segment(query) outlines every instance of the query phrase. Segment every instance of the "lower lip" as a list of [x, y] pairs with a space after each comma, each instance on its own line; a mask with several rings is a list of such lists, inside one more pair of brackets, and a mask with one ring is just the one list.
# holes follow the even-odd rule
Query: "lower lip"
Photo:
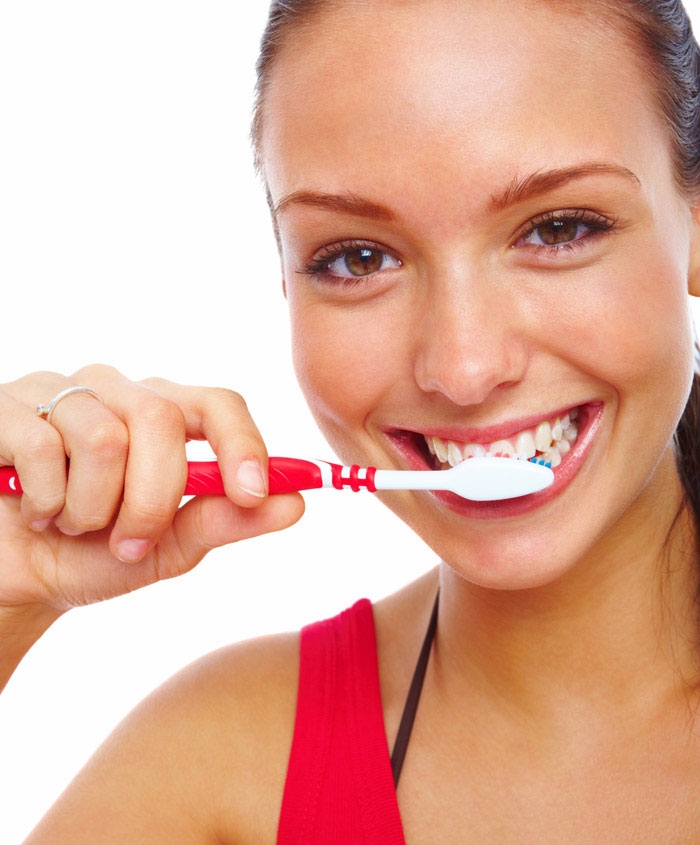
[[[564, 456], [560, 465], [554, 468], [554, 482], [547, 488], [537, 493], [512, 499], [482, 502], [475, 502], [446, 491], [429, 491], [429, 494], [452, 511], [469, 518], [478, 519], [493, 519], [520, 516], [544, 506], [559, 496], [575, 478], [585, 461], [601, 422], [603, 411], [603, 404], [588, 404], [579, 408], [579, 435], [571, 451]], [[418, 455], [414, 448], [408, 446], [405, 438], [390, 437], [392, 442], [411, 469], [427, 469], [424, 458]]]

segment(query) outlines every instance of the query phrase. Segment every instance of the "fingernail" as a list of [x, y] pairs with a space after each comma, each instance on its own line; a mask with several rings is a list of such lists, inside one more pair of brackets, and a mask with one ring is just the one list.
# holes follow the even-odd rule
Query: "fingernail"
[[120, 542], [117, 546], [117, 556], [122, 562], [129, 563], [133, 563], [139, 561], [148, 551], [150, 544], [150, 540], [140, 539], [127, 539]]
[[263, 498], [266, 494], [266, 485], [264, 476], [261, 468], [258, 462], [252, 460], [242, 461], [238, 469], [236, 477], [236, 482], [239, 488], [245, 492], [256, 497]]
[[30, 527], [33, 531], [40, 532], [44, 531], [51, 524], [52, 520], [51, 518], [46, 518], [48, 519], [43, 519], [34, 521], [30, 523]]

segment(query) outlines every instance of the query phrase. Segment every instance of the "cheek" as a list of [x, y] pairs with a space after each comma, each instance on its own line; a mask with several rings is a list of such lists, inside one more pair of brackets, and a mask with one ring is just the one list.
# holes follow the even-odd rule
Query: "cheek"
[[358, 308], [333, 306], [312, 302], [290, 290], [289, 301], [294, 365], [298, 381], [317, 424], [336, 450], [341, 451], [347, 435], [364, 426], [368, 416], [377, 408], [391, 386], [397, 382], [405, 353], [396, 347], [397, 335], [389, 331], [374, 309], [370, 315]]
[[575, 281], [571, 290], [558, 297], [560, 305], [552, 311], [552, 335], [574, 355], [578, 355], [583, 368], [597, 371], [599, 375], [608, 372], [611, 381], [646, 380], [661, 370], [671, 377], [680, 368], [685, 373], [693, 357], [693, 339], [687, 283], [677, 258], [666, 250], [646, 251], [639, 259], [622, 262], [617, 266], [601, 266], [594, 274], [588, 273], [579, 284]]

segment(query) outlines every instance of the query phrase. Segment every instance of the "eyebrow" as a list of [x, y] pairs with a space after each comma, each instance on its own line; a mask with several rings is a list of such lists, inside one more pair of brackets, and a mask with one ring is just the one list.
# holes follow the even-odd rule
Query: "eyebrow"
[[[491, 209], [496, 211], [556, 189], [572, 181], [599, 174], [607, 174], [622, 177], [640, 187], [641, 183], [637, 176], [627, 168], [604, 162], [591, 162], [574, 166], [543, 171], [538, 171], [523, 178], [516, 177], [502, 193], [491, 198]], [[283, 197], [271, 208], [274, 220], [289, 206], [296, 204], [319, 208], [347, 215], [387, 221], [395, 220], [395, 215], [388, 207], [351, 193], [336, 194], [318, 191], [298, 190]]]
[[601, 174], [607, 174], [622, 177], [640, 187], [641, 183], [637, 176], [629, 169], [613, 164], [602, 162], [591, 162], [574, 166], [543, 171], [538, 171], [523, 178], [515, 178], [502, 194], [493, 196], [491, 202], [491, 209], [496, 210], [501, 210], [508, 206], [512, 205], [554, 190], [572, 181], [590, 176]]
[[286, 195], [273, 207], [272, 211], [275, 218], [290, 205], [297, 204], [321, 208], [339, 213], [361, 217], [390, 221], [395, 219], [394, 215], [387, 207], [367, 199], [355, 195], [351, 193], [337, 194], [313, 191], [299, 190]]

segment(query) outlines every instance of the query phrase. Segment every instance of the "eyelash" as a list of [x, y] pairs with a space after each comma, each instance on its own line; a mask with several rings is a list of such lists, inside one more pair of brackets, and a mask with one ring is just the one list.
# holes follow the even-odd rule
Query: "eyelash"
[[589, 209], [563, 209], [544, 213], [530, 220], [522, 230], [516, 234], [515, 239], [511, 246], [511, 249], [524, 248], [517, 246], [548, 224], [558, 223], [582, 225], [588, 230], [580, 237], [557, 244], [532, 244], [526, 245], [537, 254], [543, 254], [553, 256], [565, 250], [569, 252], [582, 248], [589, 240], [612, 230], [616, 224], [616, 220]]
[[396, 262], [399, 267], [401, 266], [400, 260], [394, 257], [389, 250], [379, 244], [369, 241], [352, 239], [339, 242], [322, 248], [302, 269], [302, 273], [316, 280], [338, 285], [351, 286], [359, 284], [374, 275], [376, 273], [369, 273], [363, 276], [342, 276], [329, 271], [329, 267], [336, 261], [354, 252], [366, 250], [376, 253], [380, 253]]
[[[563, 209], [544, 213], [533, 218], [515, 236], [511, 249], [515, 249], [528, 247], [538, 255], [554, 256], [564, 251], [569, 252], [580, 249], [590, 240], [615, 228], [616, 221], [590, 209]], [[350, 239], [326, 246], [303, 267], [300, 272], [318, 281], [341, 286], [355, 286], [375, 275], [378, 271], [356, 276], [343, 276], [329, 271], [330, 266], [336, 261], [353, 252], [364, 250], [380, 253], [396, 262], [399, 268], [402, 263], [382, 246], [370, 241]], [[547, 225], [556, 223], [583, 225], [587, 230], [583, 235], [572, 240], [556, 244], [533, 244], [517, 246]]]

